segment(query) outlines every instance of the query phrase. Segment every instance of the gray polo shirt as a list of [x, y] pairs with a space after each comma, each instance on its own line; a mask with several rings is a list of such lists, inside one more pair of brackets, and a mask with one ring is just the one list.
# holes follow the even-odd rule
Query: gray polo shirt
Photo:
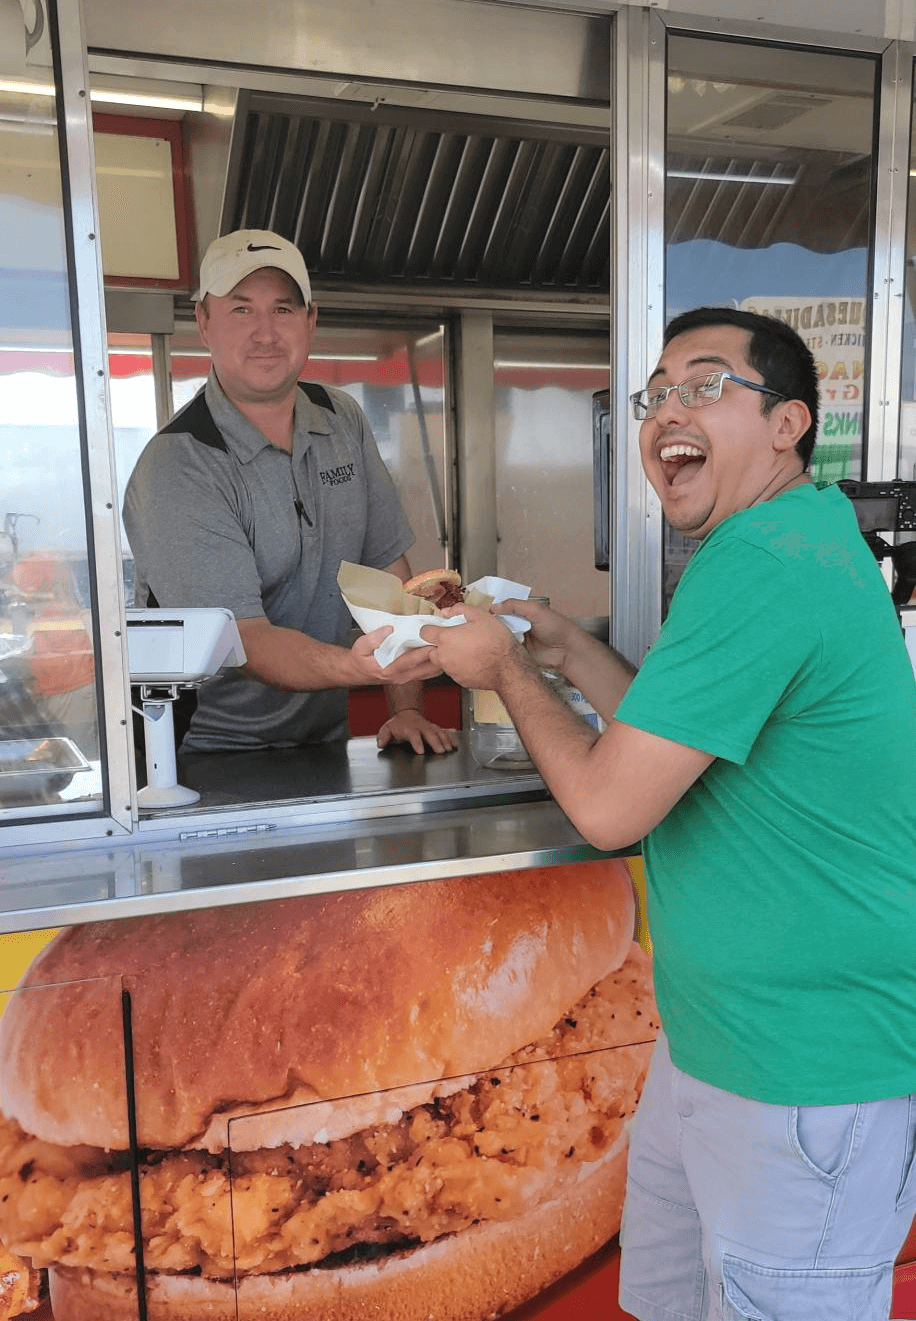
[[[352, 623], [335, 581], [341, 559], [385, 569], [403, 554], [415, 540], [364, 413], [349, 395], [333, 387], [310, 385], [300, 389], [296, 403], [292, 454], [273, 445], [228, 401], [212, 372], [204, 388], [144, 449], [127, 484], [123, 518], [135, 560], [137, 604], [170, 607], [226, 606], [238, 619], [262, 617], [326, 643], [345, 644]], [[324, 741], [346, 734], [347, 691], [292, 692], [268, 686], [230, 669], [200, 687], [196, 713], [182, 747], [193, 750], [240, 749]]]

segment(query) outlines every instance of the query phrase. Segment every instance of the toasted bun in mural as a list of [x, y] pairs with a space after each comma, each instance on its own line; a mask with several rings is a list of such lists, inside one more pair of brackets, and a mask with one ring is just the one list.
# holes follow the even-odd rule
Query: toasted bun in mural
[[627, 1122], [635, 1108], [658, 1027], [647, 958], [633, 941], [634, 905], [629, 873], [620, 861], [593, 862], [89, 924], [62, 931], [34, 961], [0, 1020], [0, 1240], [50, 1273], [54, 1321], [134, 1321], [138, 1314], [121, 986], [130, 996], [136, 1100], [135, 1117], [147, 1313], [151, 1321], [236, 1321], [316, 1321], [371, 1317], [376, 1321], [475, 1321], [502, 1314], [561, 1277], [618, 1232], [622, 1204]]

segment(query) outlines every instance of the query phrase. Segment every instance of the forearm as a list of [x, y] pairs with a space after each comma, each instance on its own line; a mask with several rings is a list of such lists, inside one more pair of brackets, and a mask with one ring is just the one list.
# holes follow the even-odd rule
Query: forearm
[[406, 710], [412, 710], [424, 713], [423, 686], [419, 681], [405, 684], [387, 686], [385, 692], [389, 715], [395, 715]]
[[277, 626], [262, 618], [237, 620], [247, 660], [245, 670], [250, 676], [274, 687], [295, 691], [312, 691], [355, 686], [366, 680], [359, 674], [350, 651], [342, 647], [320, 642], [296, 630]]
[[[296, 630], [272, 625], [265, 617], [238, 620], [238, 626], [247, 657], [246, 670], [251, 676], [271, 686], [294, 691], [312, 691], [373, 685], [408, 688], [442, 672], [434, 647], [412, 648], [384, 668], [375, 660], [375, 651], [390, 629], [384, 627], [362, 636], [348, 649], [318, 641]], [[409, 691], [403, 702], [411, 701]]]
[[577, 828], [586, 833], [592, 810], [587, 800], [593, 795], [597, 801], [603, 798], [603, 787], [596, 782], [589, 764], [591, 752], [599, 736], [592, 727], [575, 715], [545, 683], [538, 668], [522, 649], [518, 648], [507, 661], [497, 686], [497, 691], [524, 743], [556, 801]]
[[604, 710], [628, 687], [632, 666], [599, 646], [571, 644], [566, 629], [538, 614], [540, 655], [535, 659], [490, 615], [465, 605], [466, 624], [452, 628], [423, 629], [421, 634], [437, 653], [442, 670], [463, 687], [496, 690], [557, 803], [586, 840], [601, 850], [626, 850], [653, 829], [714, 760], [710, 753], [671, 741], [611, 717], [600, 735], [572, 712], [548, 686], [538, 666], [550, 660], [549, 667], [577, 680], [602, 702], [594, 687], [596, 678], [605, 689]]
[[496, 687], [555, 801], [586, 840], [601, 850], [625, 850], [641, 839], [661, 821], [714, 760], [712, 755], [612, 719], [601, 736], [573, 714], [546, 686], [532, 661], [522, 653], [522, 662], [513, 654], [502, 667]]

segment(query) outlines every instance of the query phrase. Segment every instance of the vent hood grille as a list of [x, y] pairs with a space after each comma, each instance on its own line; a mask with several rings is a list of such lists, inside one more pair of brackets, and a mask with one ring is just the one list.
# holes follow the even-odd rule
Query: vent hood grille
[[308, 101], [264, 93], [247, 95], [240, 105], [230, 158], [223, 230], [244, 227], [274, 229], [299, 245], [315, 283], [329, 287], [364, 284], [421, 288], [430, 286], [608, 296], [610, 276], [610, 157], [608, 133], [588, 127], [553, 126], [388, 106]]

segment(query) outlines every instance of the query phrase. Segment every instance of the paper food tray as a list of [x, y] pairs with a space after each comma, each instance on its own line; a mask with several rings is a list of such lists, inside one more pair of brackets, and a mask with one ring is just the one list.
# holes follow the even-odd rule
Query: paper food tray
[[[344, 561], [338, 571], [338, 585], [351, 616], [365, 634], [384, 625], [394, 630], [373, 653], [380, 667], [385, 668], [408, 650], [429, 645], [419, 634], [426, 626], [451, 627], [467, 622], [464, 616], [442, 617], [428, 601], [404, 592], [401, 581], [393, 574]], [[479, 604], [484, 607], [512, 598], [527, 599], [531, 589], [526, 585], [488, 575], [465, 588], [466, 595], [475, 594], [468, 604]], [[521, 635], [531, 627], [529, 622], [517, 616], [498, 616], [514, 632]]]

